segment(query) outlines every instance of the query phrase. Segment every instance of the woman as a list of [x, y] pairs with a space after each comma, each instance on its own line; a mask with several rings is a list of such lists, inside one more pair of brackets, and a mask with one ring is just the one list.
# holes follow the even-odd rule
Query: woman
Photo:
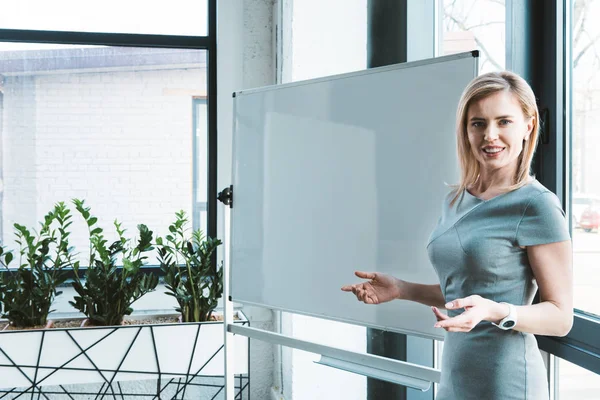
[[[549, 397], [545, 366], [533, 335], [565, 336], [572, 327], [572, 254], [570, 236], [564, 213], [556, 196], [528, 174], [538, 138], [539, 117], [534, 94], [526, 82], [513, 72], [486, 73], [474, 79], [464, 91], [457, 111], [457, 134], [461, 176], [460, 182], [444, 201], [441, 216], [426, 247], [441, 284], [429, 285], [408, 282], [380, 273], [356, 272], [356, 276], [370, 281], [342, 287], [343, 291], [352, 291], [361, 302], [376, 304], [398, 299], [414, 301], [431, 306], [437, 320], [435, 326], [446, 330], [440, 383], [437, 400], [545, 400]], [[537, 288], [541, 297], [539, 303], [531, 305]]]

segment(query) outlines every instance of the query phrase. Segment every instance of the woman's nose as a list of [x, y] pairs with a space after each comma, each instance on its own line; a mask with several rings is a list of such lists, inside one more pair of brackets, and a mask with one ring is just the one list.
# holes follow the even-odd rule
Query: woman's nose
[[498, 137], [498, 132], [496, 128], [490, 124], [491, 125], [487, 127], [484, 133], [484, 139], [489, 142], [491, 142], [497, 139]]

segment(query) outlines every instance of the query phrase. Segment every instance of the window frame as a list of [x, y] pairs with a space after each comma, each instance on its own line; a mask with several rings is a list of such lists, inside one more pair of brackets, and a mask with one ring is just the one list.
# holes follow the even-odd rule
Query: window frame
[[[46, 31], [40, 30], [16, 29], [0, 29], [0, 42], [78, 45], [134, 47], [205, 50], [207, 54], [207, 94], [205, 99], [207, 106], [207, 134], [208, 138], [207, 149], [208, 164], [207, 173], [207, 236], [217, 237], [217, 85], [217, 0], [207, 0], [208, 27], [206, 36], [161, 35], [155, 34], [136, 34], [101, 32]], [[158, 265], [145, 265], [142, 270], [161, 276], [162, 273]], [[196, 215], [195, 192], [192, 201], [192, 215]], [[79, 271], [80, 278], [84, 276], [87, 267], [82, 266]], [[197, 172], [193, 176], [193, 188], [197, 187]], [[211, 262], [216, 266], [216, 256]], [[198, 161], [194, 158], [193, 162], [194, 167]]]

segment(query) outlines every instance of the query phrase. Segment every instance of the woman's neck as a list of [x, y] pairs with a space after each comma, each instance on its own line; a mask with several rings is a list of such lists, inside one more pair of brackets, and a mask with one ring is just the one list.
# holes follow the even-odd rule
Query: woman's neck
[[490, 171], [482, 170], [477, 180], [471, 188], [469, 188], [471, 192], [474, 192], [479, 195], [486, 194], [493, 196], [503, 192], [515, 184], [514, 179], [516, 172], [516, 168], [511, 168], [509, 169], [503, 169]]

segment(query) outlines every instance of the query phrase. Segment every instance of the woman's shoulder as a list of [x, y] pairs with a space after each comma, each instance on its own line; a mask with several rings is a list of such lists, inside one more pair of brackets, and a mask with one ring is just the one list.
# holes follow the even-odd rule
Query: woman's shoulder
[[560, 206], [560, 202], [557, 196], [536, 179], [535, 179], [519, 189], [515, 190], [515, 196], [512, 196], [514, 200], [527, 208], [552, 207]]
[[522, 187], [527, 194], [532, 195], [536, 195], [544, 193], [553, 193], [548, 189], [540, 182], [536, 179], [533, 178], [532, 180]]
[[570, 234], [565, 213], [557, 196], [551, 191], [536, 180], [524, 188], [523, 202], [521, 204], [522, 211], [515, 237], [520, 246], [529, 246], [562, 241], [570, 239]]

